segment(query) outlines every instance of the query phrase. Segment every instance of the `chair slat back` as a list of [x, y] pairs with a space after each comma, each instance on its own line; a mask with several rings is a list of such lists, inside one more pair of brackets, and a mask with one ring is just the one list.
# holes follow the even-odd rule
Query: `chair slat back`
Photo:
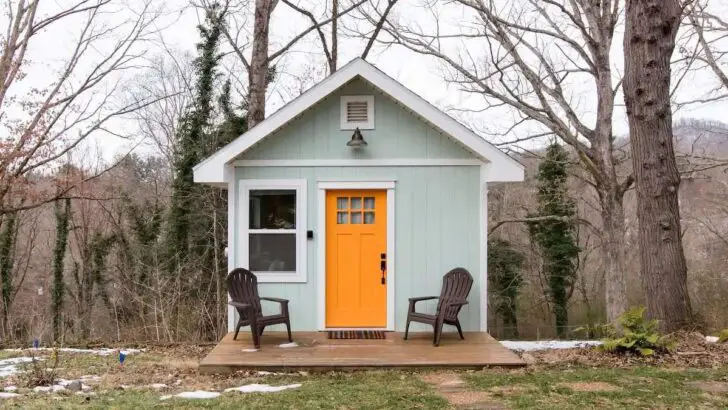
[[236, 268], [229, 273], [226, 279], [229, 293], [232, 301], [236, 302], [249, 304], [253, 306], [258, 316], [262, 316], [260, 299], [257, 287], [257, 279], [255, 275], [247, 269], [241, 268]]
[[[440, 312], [443, 303], [448, 300], [453, 301], [466, 301], [473, 283], [473, 279], [470, 273], [465, 268], [454, 268], [443, 276], [443, 282], [440, 296], [436, 312]], [[448, 307], [444, 315], [446, 320], [456, 320], [462, 306]]]

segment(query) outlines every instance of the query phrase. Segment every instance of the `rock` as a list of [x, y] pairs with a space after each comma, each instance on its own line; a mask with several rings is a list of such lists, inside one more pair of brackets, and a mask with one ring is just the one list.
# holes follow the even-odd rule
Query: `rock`
[[523, 361], [527, 363], [528, 364], [535, 364], [539, 361], [531, 354], [527, 353], [523, 353], [521, 357]]
[[83, 386], [81, 382], [77, 380], [73, 381], [66, 386], [67, 389], [72, 392], [77, 392], [81, 391]]

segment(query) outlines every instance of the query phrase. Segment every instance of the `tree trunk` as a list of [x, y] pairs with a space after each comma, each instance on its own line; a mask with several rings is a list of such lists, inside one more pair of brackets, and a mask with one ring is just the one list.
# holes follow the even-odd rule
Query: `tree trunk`
[[269, 38], [270, 17], [277, 1], [275, 0], [255, 0], [255, 16], [253, 34], [253, 45], [249, 71], [248, 122], [248, 127], [252, 128], [265, 118], [265, 107], [269, 68], [268, 50]]
[[660, 320], [663, 330], [671, 331], [687, 325], [692, 317], [687, 285], [687, 268], [681, 240], [680, 216], [678, 198], [680, 180], [673, 147], [672, 121], [670, 95], [670, 63], [682, 10], [677, 0], [628, 0], [626, 11], [626, 29], [624, 39], [625, 67], [624, 92], [629, 124], [631, 149], [637, 196], [637, 208], [642, 284], [646, 296], [649, 315]]
[[332, 32], [331, 43], [331, 59], [329, 63], [329, 71], [331, 75], [337, 70], [338, 50], [338, 6], [339, 0], [332, 0], [332, 24], [331, 28]]
[[624, 219], [623, 195], [614, 196], [615, 191], [609, 190], [601, 194], [601, 213], [603, 225], [603, 241], [605, 261], [605, 285], [607, 322], [616, 324], [618, 317], [628, 309], [627, 295], [626, 269], [626, 229]]

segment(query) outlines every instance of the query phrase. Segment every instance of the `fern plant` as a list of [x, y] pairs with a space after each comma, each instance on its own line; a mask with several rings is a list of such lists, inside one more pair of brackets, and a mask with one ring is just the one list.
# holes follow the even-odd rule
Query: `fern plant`
[[608, 352], [623, 353], [632, 353], [644, 356], [651, 356], [657, 353], [666, 353], [672, 350], [672, 345], [669, 339], [659, 333], [657, 320], [649, 320], [645, 318], [645, 307], [641, 306], [632, 308], [620, 316], [618, 320], [621, 327], [621, 332], [612, 331], [610, 335], [603, 339], [601, 349]]

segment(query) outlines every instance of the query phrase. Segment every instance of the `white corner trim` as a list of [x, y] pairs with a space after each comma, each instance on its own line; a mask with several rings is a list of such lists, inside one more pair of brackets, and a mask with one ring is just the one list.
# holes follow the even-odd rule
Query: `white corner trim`
[[326, 194], [327, 190], [346, 189], [382, 189], [387, 191], [387, 277], [387, 324], [385, 330], [394, 332], [396, 314], [395, 307], [395, 285], [396, 279], [395, 266], [395, 224], [396, 220], [395, 203], [395, 181], [384, 182], [380, 181], [332, 181], [330, 182], [317, 182], [317, 201], [318, 233], [315, 240], [316, 248], [317, 316], [317, 329], [321, 331], [328, 330], [350, 330], [346, 328], [326, 328]]
[[233, 166], [246, 167], [400, 167], [423, 166], [480, 166], [485, 162], [478, 159], [424, 158], [392, 158], [390, 159], [291, 159], [269, 160], [238, 160], [233, 162]]
[[[232, 166], [226, 166], [225, 170], [227, 182], [228, 207], [227, 252], [227, 267], [228, 272], [237, 267], [236, 262], [236, 252], [237, 248], [235, 242], [236, 223], [237, 195], [235, 179], [234, 177], [235, 171]], [[227, 305], [227, 322], [228, 332], [234, 331], [236, 323], [236, 310], [232, 305]], [[228, 293], [228, 302], [232, 300]]]
[[278, 110], [269, 117], [194, 167], [194, 182], [207, 183], [225, 182], [223, 169], [225, 165], [270, 134], [274, 132], [357, 76], [361, 77], [432, 125], [461, 143], [486, 161], [494, 162], [495, 166], [491, 177], [504, 181], [521, 181], [524, 177], [524, 167], [514, 159], [463, 125], [361, 58], [357, 58], [339, 69], [333, 74]]
[[[340, 97], [340, 126], [341, 130], [353, 130], [357, 128], [364, 130], [370, 130], [375, 128], [374, 101], [374, 95], [346, 95]], [[349, 122], [347, 116], [347, 104], [350, 102], [365, 102], [367, 106], [367, 122], [360, 123], [354, 122]]]
[[479, 183], [479, 227], [480, 233], [479, 237], [480, 261], [480, 286], [481, 290], [480, 301], [480, 331], [487, 332], [488, 328], [487, 322], [488, 318], [488, 289], [487, 254], [488, 248], [487, 244], [488, 238], [488, 194], [487, 179], [488, 167], [484, 164], [481, 168], [481, 175]]
[[[247, 268], [249, 267], [249, 216], [249, 191], [257, 189], [291, 189], [296, 191], [296, 225], [295, 229], [296, 239], [296, 272], [254, 272], [260, 283], [307, 283], [307, 202], [307, 179], [262, 179], [258, 180], [246, 179], [239, 181], [238, 225], [239, 241], [236, 260], [240, 266]], [[260, 230], [252, 230], [257, 232]]]

